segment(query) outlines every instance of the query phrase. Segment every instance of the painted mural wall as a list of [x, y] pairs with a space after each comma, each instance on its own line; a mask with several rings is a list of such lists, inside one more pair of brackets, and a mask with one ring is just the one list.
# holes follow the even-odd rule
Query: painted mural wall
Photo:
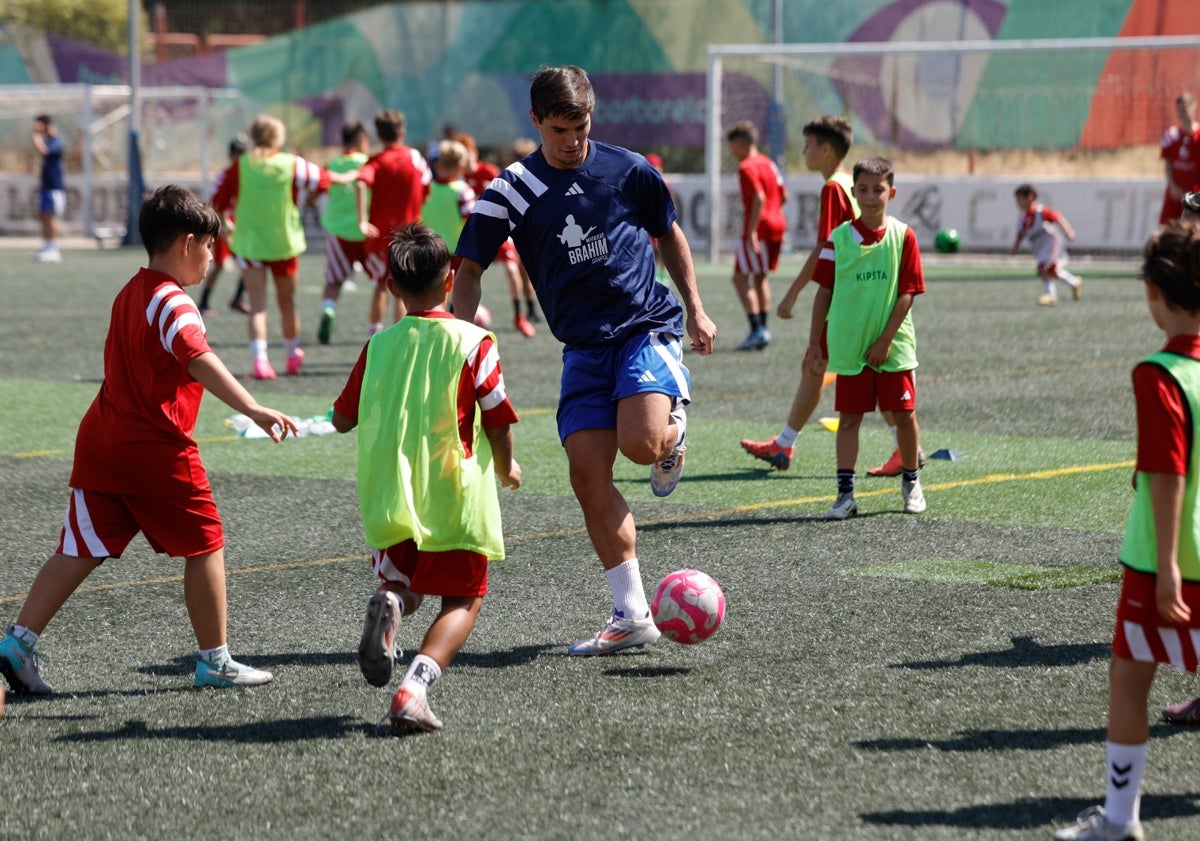
[[[284, 114], [295, 138], [309, 145], [334, 145], [345, 119], [369, 119], [381, 108], [398, 108], [408, 116], [410, 139], [431, 139], [447, 121], [471, 132], [484, 144], [503, 144], [530, 132], [526, 115], [528, 75], [544, 64], [577, 63], [590, 70], [599, 98], [595, 121], [605, 140], [637, 148], [659, 146], [702, 147], [704, 138], [706, 49], [709, 43], [769, 43], [772, 39], [773, 0], [551, 0], [493, 3], [461, 2], [384, 5], [242, 49], [143, 68], [143, 84], [234, 87], [243, 93], [253, 108]], [[1171, 102], [1180, 89], [1200, 86], [1194, 50], [1153, 53], [1095, 52], [1066, 56], [1051, 72], [1024, 56], [864, 58], [832, 55], [786, 72], [788, 136], [815, 113], [848, 113], [861, 141], [950, 148], [1106, 148], [1156, 142], [1172, 116]], [[1200, 33], [1200, 1], [1181, 0], [785, 0], [782, 39], [811, 43], [928, 40], [1063, 38]], [[0, 84], [126, 82], [127, 60], [49, 34], [0, 30]], [[727, 74], [723, 122], [745, 117], [765, 125], [773, 96], [771, 75], [760, 68]]]

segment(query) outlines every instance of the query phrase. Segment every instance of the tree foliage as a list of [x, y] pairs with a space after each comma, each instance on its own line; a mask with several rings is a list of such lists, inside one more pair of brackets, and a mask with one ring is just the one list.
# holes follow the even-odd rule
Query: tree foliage
[[[0, 24], [15, 24], [74, 39], [115, 53], [128, 54], [128, 0], [5, 0], [0, 6]], [[142, 13], [142, 32], [145, 32], [146, 16]]]

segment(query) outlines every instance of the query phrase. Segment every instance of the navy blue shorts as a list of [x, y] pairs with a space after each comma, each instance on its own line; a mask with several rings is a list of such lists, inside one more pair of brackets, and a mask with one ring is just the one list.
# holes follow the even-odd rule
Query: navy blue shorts
[[673, 334], [653, 331], [631, 337], [624, 344], [599, 347], [568, 347], [564, 349], [560, 399], [557, 416], [560, 441], [564, 441], [571, 434], [582, 429], [616, 429], [618, 400], [641, 393], [660, 393], [681, 399], [686, 404], [690, 402], [690, 374], [682, 362], [682, 346], [679, 337]]

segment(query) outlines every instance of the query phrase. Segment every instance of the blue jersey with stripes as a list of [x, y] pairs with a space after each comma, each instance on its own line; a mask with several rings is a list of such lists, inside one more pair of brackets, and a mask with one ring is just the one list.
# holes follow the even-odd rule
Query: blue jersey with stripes
[[548, 165], [540, 149], [504, 170], [481, 195], [459, 238], [456, 254], [486, 268], [510, 235], [532, 280], [547, 323], [554, 335], [568, 347], [618, 344], [632, 335], [653, 330], [682, 335], [682, 306], [669, 288], [656, 281], [653, 251], [647, 233], [658, 238], [669, 232], [677, 217], [669, 190], [659, 173], [640, 155], [616, 146], [589, 141], [588, 156], [578, 168], [558, 169]]

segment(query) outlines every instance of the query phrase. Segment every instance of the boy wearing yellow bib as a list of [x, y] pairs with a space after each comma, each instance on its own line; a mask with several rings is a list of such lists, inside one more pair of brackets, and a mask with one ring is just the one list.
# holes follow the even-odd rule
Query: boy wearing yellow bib
[[445, 241], [429, 228], [414, 222], [396, 233], [389, 246], [387, 289], [403, 301], [408, 315], [369, 340], [334, 406], [332, 422], [341, 433], [359, 427], [358, 492], [364, 531], [380, 586], [370, 599], [358, 652], [359, 665], [369, 684], [387, 686], [397, 654], [395, 639], [401, 617], [418, 609], [425, 595], [441, 595], [441, 606], [392, 701], [388, 717], [397, 730], [441, 730], [442, 724], [429, 707], [426, 694], [463, 645], [474, 626], [487, 590], [487, 563], [505, 557], [495, 478], [507, 488], [519, 488], [522, 470], [512, 456], [511, 424], [519, 420], [507, 396], [493, 334], [451, 315], [444, 306], [454, 278]]
[[825, 519], [842, 520], [857, 515], [854, 484], [862, 416], [876, 410], [892, 413], [902, 462], [902, 490], [904, 513], [921, 513], [927, 508], [919, 480], [919, 435], [915, 413], [916, 336], [910, 311], [915, 297], [926, 290], [916, 234], [905, 224], [888, 216], [887, 205], [895, 195], [893, 166], [886, 158], [869, 156], [859, 160], [853, 168], [853, 196], [860, 209], [860, 218], [836, 227], [821, 252], [813, 277], [818, 286], [814, 297], [809, 345], [804, 364], [814, 374], [825, 370], [837, 374], [835, 405], [840, 417], [836, 441], [838, 493], [833, 507], [825, 514]]

